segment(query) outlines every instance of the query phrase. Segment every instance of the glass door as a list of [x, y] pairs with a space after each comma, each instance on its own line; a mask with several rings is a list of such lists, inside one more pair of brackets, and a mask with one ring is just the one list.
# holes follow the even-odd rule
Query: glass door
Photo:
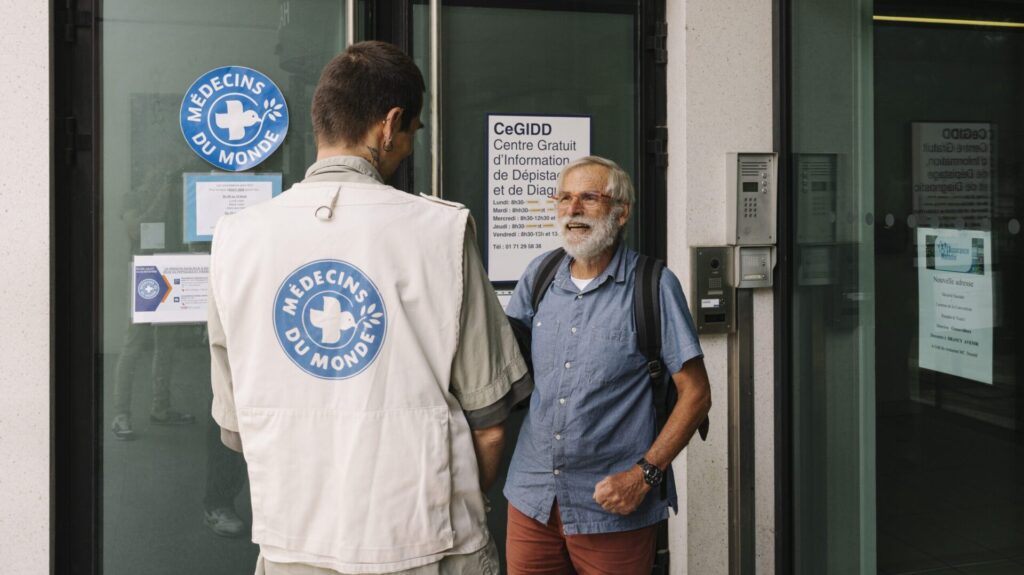
[[875, 373], [877, 415], [878, 569], [885, 573], [970, 573], [1007, 574], [1024, 572], [1024, 409], [1020, 288], [1024, 261], [1020, 224], [1024, 211], [1024, 194], [1021, 190], [1024, 124], [1020, 101], [1024, 55], [1024, 10], [1017, 2], [995, 7], [969, 2], [944, 2], [941, 6], [913, 5], [877, 0], [874, 13], [875, 197], [878, 217], [875, 254], [877, 308], [887, 327], [878, 331]]
[[[412, 189], [422, 193], [433, 193], [468, 206], [476, 223], [478, 244], [500, 298], [504, 289], [510, 292], [530, 257], [505, 265], [509, 249], [538, 255], [544, 251], [535, 229], [549, 232], [558, 245], [553, 223], [536, 215], [553, 211], [544, 189], [553, 189], [560, 163], [591, 153], [612, 158], [634, 177], [639, 196], [633, 215], [641, 213], [661, 191], [654, 185], [643, 188], [641, 135], [640, 72], [642, 58], [639, 3], [629, 1], [581, 2], [415, 1], [412, 13], [412, 54], [430, 79], [428, 90], [435, 96], [424, 107], [425, 128], [417, 138]], [[504, 553], [507, 503], [502, 494], [502, 480], [488, 494], [493, 509], [487, 517], [502, 557]], [[499, 478], [505, 477], [525, 411], [516, 411], [508, 421], [505, 456]], [[639, 217], [634, 217], [626, 237], [637, 247]], [[495, 194], [497, 185], [507, 190], [515, 184], [523, 190], [521, 195]], [[507, 226], [503, 216], [520, 212], [528, 218]], [[420, 161], [433, 151], [435, 166]], [[519, 127], [528, 132], [534, 126], [540, 134], [516, 134]], [[582, 128], [559, 129], [558, 121]], [[544, 136], [544, 124], [551, 125], [553, 133]], [[646, 90], [656, 91], [660, 88], [654, 81]], [[495, 179], [501, 169], [509, 179]], [[505, 131], [494, 131], [500, 121]], [[440, 133], [431, 132], [439, 124]]]
[[[560, 139], [614, 159], [633, 175], [639, 191], [637, 218], [628, 241], [664, 251], [657, 239], [655, 206], [664, 204], [664, 182], [650, 175], [663, 168], [647, 150], [663, 145], [644, 128], [665, 123], [656, 108], [664, 82], [645, 73], [651, 54], [641, 21], [664, 4], [623, 1], [529, 3], [485, 1], [424, 2], [411, 0], [280, 0], [264, 4], [240, 0], [177, 3], [105, 1], [91, 33], [98, 43], [95, 89], [75, 96], [84, 102], [97, 102], [96, 116], [94, 231], [82, 225], [79, 235], [96, 234], [95, 269], [80, 265], [96, 277], [97, 298], [89, 307], [97, 325], [73, 332], [98, 350], [95, 356], [78, 355], [80, 373], [95, 373], [95, 387], [59, 382], [58, 403], [77, 416], [69, 428], [94, 440], [94, 458], [71, 447], [75, 467], [96, 476], [95, 490], [70, 512], [95, 546], [71, 541], [86, 536], [73, 529], [58, 533], [63, 545], [74, 547], [83, 569], [113, 575], [136, 573], [250, 574], [258, 549], [249, 541], [251, 513], [244, 458], [222, 446], [210, 412], [211, 395], [206, 331], [202, 318], [146, 316], [138, 302], [168, 296], [162, 264], [200, 271], [210, 246], [191, 202], [190, 181], [225, 175], [188, 146], [221, 145], [250, 137], [250, 107], [262, 114], [286, 110], [291, 124], [279, 147], [243, 171], [251, 176], [279, 180], [282, 191], [303, 178], [316, 153], [309, 117], [309, 104], [322, 67], [352, 39], [382, 38], [409, 50], [430, 82], [422, 130], [412, 162], [397, 178], [406, 191], [433, 193], [465, 204], [472, 209], [485, 258], [492, 235], [488, 199], [488, 154], [496, 135], [488, 130], [488, 116], [587, 119], [587, 128]], [[281, 98], [221, 105], [206, 115], [218, 124], [220, 144], [182, 133], [182, 103], [196, 79], [224, 65], [257, 72], [280, 89]], [[491, 526], [500, 545], [504, 543], [505, 509], [499, 486], [492, 493]], [[521, 413], [513, 417], [510, 454]], [[76, 61], [76, 72], [90, 67]]]
[[791, 189], [795, 264], [792, 314], [794, 559], [797, 573], [968, 574], [1024, 573], [1024, 401], [1022, 393], [1022, 307], [1017, 296], [1024, 264], [1020, 231], [1024, 202], [1020, 184], [1024, 122], [1019, 105], [1024, 54], [1024, 7], [1015, 2], [998, 3], [834, 0], [822, 3], [793, 0], [792, 5], [792, 140]]
[[876, 333], [889, 323], [879, 318], [875, 310], [874, 157], [870, 0], [793, 0], [791, 7], [791, 154], [789, 166], [792, 229], [785, 231], [793, 241], [793, 273], [790, 318], [791, 334], [792, 467], [794, 572], [804, 574], [875, 574], [875, 373]]
[[[186, 229], [184, 174], [210, 174], [215, 169], [188, 147], [179, 124], [179, 112], [190, 85], [208, 71], [224, 66], [240, 66], [263, 74], [279, 87], [292, 122], [280, 148], [249, 174], [280, 174], [284, 188], [301, 179], [316, 156], [309, 118], [309, 102], [322, 67], [346, 45], [345, 1], [313, 0], [255, 3], [244, 0], [170, 2], [104, 1], [100, 33], [102, 41], [100, 82], [102, 151], [100, 156], [101, 252], [101, 461], [99, 524], [102, 574], [252, 574], [257, 550], [249, 536], [250, 507], [243, 457], [221, 445], [217, 426], [210, 417], [210, 368], [204, 320], [183, 323], [180, 317], [144, 318], [132, 314], [133, 289], [145, 298], [147, 284], [134, 281], [132, 264], [194, 260], [210, 251], [209, 241], [191, 239]], [[232, 110], [226, 105], [212, 111], [228, 118]]]

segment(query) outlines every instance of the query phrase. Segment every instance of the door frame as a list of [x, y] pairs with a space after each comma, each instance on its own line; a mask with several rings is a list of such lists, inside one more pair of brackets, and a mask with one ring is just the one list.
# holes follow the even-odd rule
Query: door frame
[[[51, 3], [52, 159], [51, 227], [54, 231], [51, 256], [52, 432], [51, 566], [55, 574], [92, 575], [102, 573], [102, 440], [105, 429], [102, 410], [102, 246], [101, 138], [102, 0], [65, 0]], [[665, 260], [667, 253], [667, 167], [665, 10], [667, 0], [635, 0], [629, 3], [637, 17], [637, 75], [636, 186], [645, 200], [639, 203], [636, 234], [640, 251]], [[366, 0], [363, 36], [392, 42], [408, 52], [411, 45], [412, 0]], [[453, 0], [449, 3], [468, 6], [496, 6], [552, 10], [605, 11], [627, 4], [616, 0], [525, 0]], [[412, 164], [407, 162], [394, 181], [399, 188], [412, 182]]]

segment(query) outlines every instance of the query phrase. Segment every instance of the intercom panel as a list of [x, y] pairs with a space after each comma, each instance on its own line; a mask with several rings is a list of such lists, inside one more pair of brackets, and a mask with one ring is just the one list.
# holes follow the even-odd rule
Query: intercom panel
[[727, 197], [727, 233], [730, 245], [771, 245], [776, 243], [776, 200], [777, 158], [775, 153], [729, 153], [727, 157], [727, 180], [728, 184]]
[[727, 246], [719, 247], [700, 247], [692, 248], [692, 258], [693, 272], [691, 276], [695, 285], [692, 293], [694, 297], [691, 306], [698, 334], [732, 333], [735, 323], [734, 303], [735, 297], [731, 274], [731, 248]]

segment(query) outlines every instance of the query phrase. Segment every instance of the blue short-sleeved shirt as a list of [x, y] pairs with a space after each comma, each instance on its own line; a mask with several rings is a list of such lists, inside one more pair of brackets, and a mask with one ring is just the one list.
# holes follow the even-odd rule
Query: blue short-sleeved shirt
[[[646, 527], [668, 517], [669, 504], [676, 510], [676, 492], [670, 468], [668, 500], [661, 500], [660, 489], [652, 489], [638, 509], [627, 517], [609, 513], [593, 500], [594, 486], [606, 476], [629, 469], [647, 452], [655, 437], [655, 419], [651, 381], [636, 339], [633, 316], [633, 295], [638, 254], [621, 243], [606, 269], [580, 292], [570, 278], [568, 256], [561, 261], [553, 281], [535, 313], [529, 299], [543, 255], [532, 262], [517, 286], [505, 312], [531, 326], [535, 387], [527, 416], [521, 430], [504, 489], [505, 496], [519, 511], [545, 524], [556, 498], [566, 535], [626, 531]], [[673, 273], [665, 268], [660, 281], [662, 320], [662, 359], [669, 373], [677, 373], [686, 361], [703, 356], [680, 283]]]

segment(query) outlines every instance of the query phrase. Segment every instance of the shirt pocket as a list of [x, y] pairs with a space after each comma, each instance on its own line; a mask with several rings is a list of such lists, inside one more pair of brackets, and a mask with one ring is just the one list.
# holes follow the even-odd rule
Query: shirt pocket
[[584, 341], [586, 361], [586, 380], [591, 384], [597, 384], [616, 381], [638, 369], [635, 357], [638, 353], [634, 332], [623, 328], [590, 328]]
[[531, 350], [534, 373], [534, 380], [536, 385], [547, 380], [547, 376], [551, 374], [555, 367], [557, 356], [557, 350], [560, 343], [558, 339], [559, 324], [557, 320], [535, 318], [531, 327]]

